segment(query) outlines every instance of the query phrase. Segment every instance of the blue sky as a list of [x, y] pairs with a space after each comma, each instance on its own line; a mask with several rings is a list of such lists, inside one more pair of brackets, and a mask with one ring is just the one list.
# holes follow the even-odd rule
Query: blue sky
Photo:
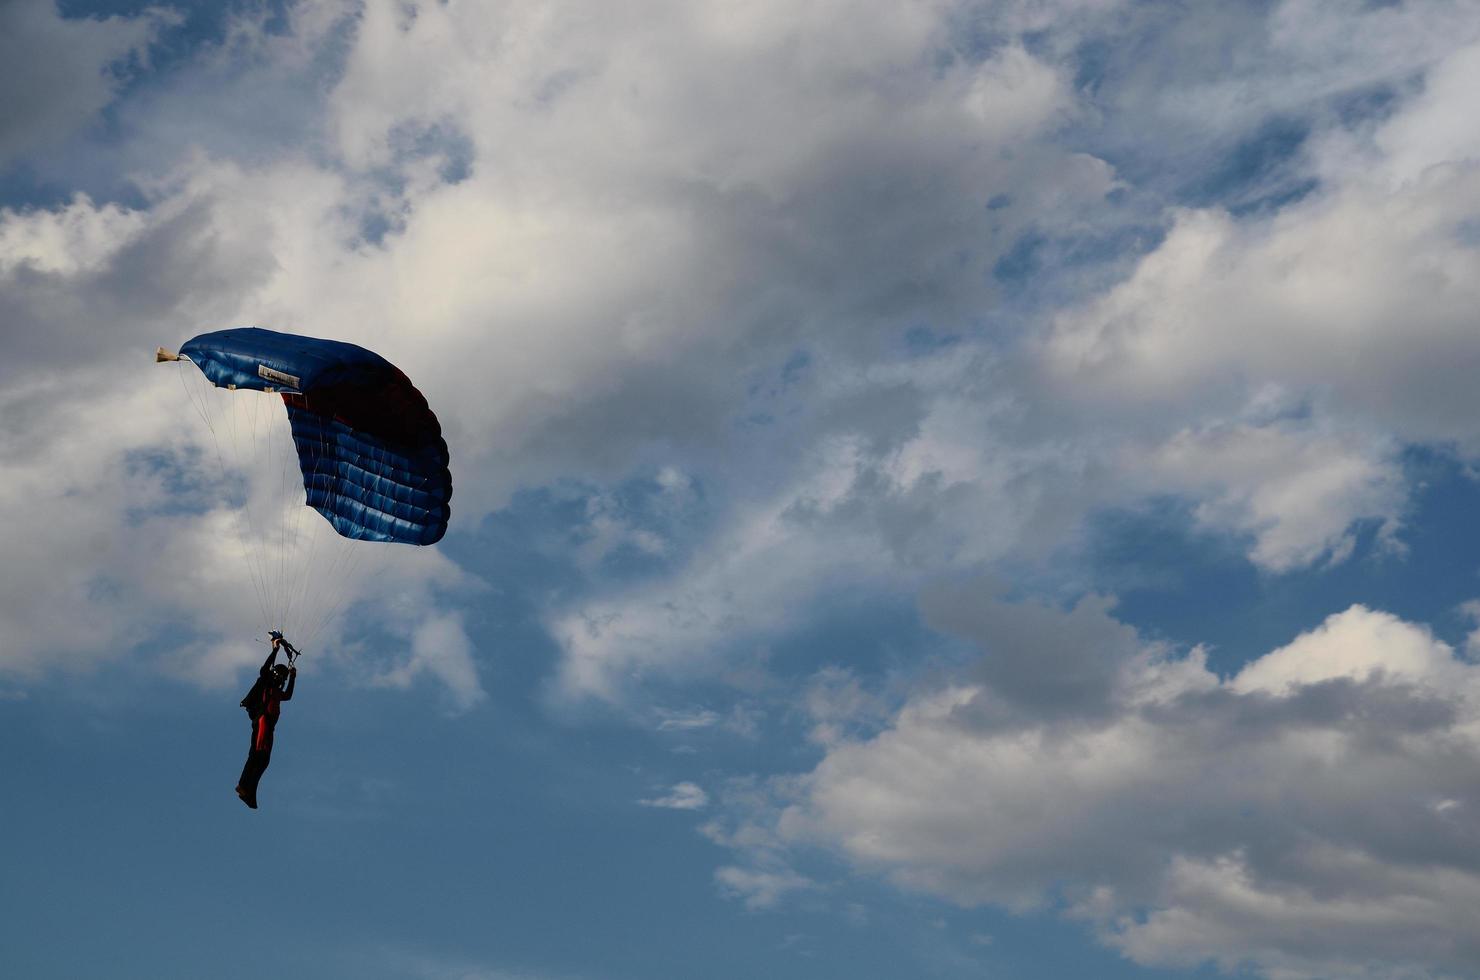
[[[686, 977], [1447, 978], [1479, 975], [1480, 579], [1477, 575], [1480, 154], [1471, 105], [1480, 76], [1480, 7], [1471, 0], [1187, 4], [1089, 0], [550, 3], [301, 2], [161, 5], [11, 0], [0, 11], [0, 742], [10, 748], [0, 815], [0, 962], [18, 977], [316, 977], [507, 980]], [[331, 586], [321, 630], [302, 627], [303, 671], [254, 813], [232, 795], [248, 725], [236, 703], [267, 650], [244, 515], [295, 515], [260, 462], [221, 463], [183, 366], [151, 359], [198, 333], [246, 324], [363, 344], [402, 366], [431, 401], [452, 450], [453, 523], [435, 548], [381, 550], [347, 572], [278, 539], [281, 562]]]

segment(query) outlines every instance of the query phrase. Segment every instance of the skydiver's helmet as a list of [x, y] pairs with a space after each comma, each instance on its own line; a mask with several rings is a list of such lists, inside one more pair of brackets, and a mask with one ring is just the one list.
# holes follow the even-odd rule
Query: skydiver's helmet
[[289, 674], [289, 668], [281, 664], [273, 666], [272, 675], [277, 685], [281, 687], [285, 682]]

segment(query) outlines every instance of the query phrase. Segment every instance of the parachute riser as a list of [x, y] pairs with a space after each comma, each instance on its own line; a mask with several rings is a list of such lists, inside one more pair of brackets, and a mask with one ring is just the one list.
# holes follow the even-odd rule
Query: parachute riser
[[286, 640], [281, 630], [270, 630], [269, 635], [275, 643], [279, 643], [289, 666], [296, 666], [296, 661], [301, 655], [301, 651], [299, 650]]

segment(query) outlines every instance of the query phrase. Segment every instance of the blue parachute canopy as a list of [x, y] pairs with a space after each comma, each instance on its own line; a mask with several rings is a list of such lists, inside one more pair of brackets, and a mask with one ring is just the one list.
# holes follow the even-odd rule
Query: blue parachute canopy
[[406, 375], [379, 355], [352, 344], [243, 327], [202, 334], [184, 344], [179, 355], [195, 364], [209, 381], [219, 387], [280, 393], [289, 419], [309, 505], [323, 515], [339, 534], [351, 539], [430, 545], [444, 536], [450, 515], [451, 484], [448, 449], [436, 416]]

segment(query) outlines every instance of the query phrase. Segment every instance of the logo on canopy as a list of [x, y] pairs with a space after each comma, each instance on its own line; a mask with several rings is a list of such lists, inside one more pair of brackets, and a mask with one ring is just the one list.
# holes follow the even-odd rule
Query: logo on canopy
[[300, 378], [295, 376], [284, 373], [259, 364], [258, 369], [259, 377], [295, 388], [300, 388]]

